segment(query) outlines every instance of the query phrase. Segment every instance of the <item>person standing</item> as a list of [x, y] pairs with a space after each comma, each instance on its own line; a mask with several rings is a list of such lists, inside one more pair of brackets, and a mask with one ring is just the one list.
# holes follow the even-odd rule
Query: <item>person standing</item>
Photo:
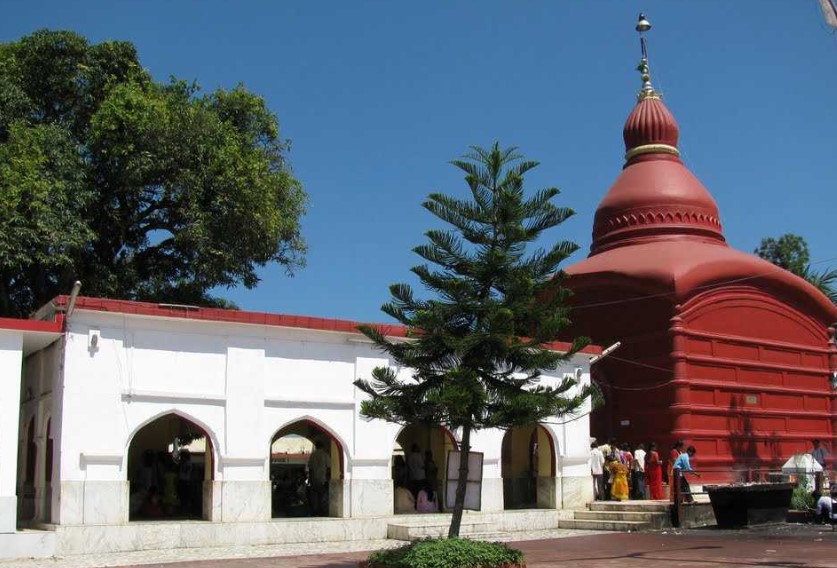
[[826, 459], [829, 452], [825, 448], [821, 446], [821, 441], [818, 439], [814, 439], [812, 442], [813, 447], [810, 453], [815, 461], [820, 464], [825, 471], [826, 463]]
[[392, 478], [396, 487], [406, 487], [409, 483], [409, 476], [406, 461], [403, 455], [395, 455], [393, 459], [392, 474]]
[[691, 465], [691, 458], [696, 454], [696, 450], [694, 446], [689, 446], [685, 453], [681, 453], [673, 464], [673, 470], [679, 470], [681, 491], [684, 503], [693, 503], [694, 499], [691, 493], [690, 485], [686, 477], [687, 472], [699, 478], [700, 474], [694, 471]]
[[627, 479], [629, 498], [632, 491], [633, 482], [632, 471], [633, 454], [630, 450], [630, 447], [628, 443], [623, 443], [621, 446], [620, 462], [625, 466], [627, 473]]
[[631, 463], [631, 475], [634, 499], [646, 499], [645, 486], [645, 460], [646, 454], [643, 444], [638, 444], [633, 454], [633, 459]]
[[417, 444], [413, 443], [411, 449], [410, 453], [407, 458], [407, 464], [412, 494], [416, 497], [419, 491], [424, 484], [426, 479], [424, 456], [422, 454]]
[[603, 467], [605, 462], [603, 453], [601, 451], [595, 443], [591, 443], [590, 456], [590, 466], [593, 479], [594, 499], [598, 501], [604, 500], [604, 472]]
[[664, 495], [662, 479], [662, 462], [657, 451], [657, 444], [653, 442], [649, 444], [649, 449], [646, 455], [646, 461], [645, 468], [648, 488], [651, 500], [664, 500]]
[[322, 441], [315, 441], [315, 449], [310, 456], [308, 460], [308, 476], [310, 495], [311, 514], [315, 516], [326, 515], [328, 508], [327, 502], [328, 494], [328, 476], [331, 458], [328, 453], [324, 450]]
[[625, 465], [618, 460], [614, 459], [608, 461], [607, 467], [611, 474], [612, 479], [611, 494], [611, 499], [619, 501], [623, 501], [629, 499], [629, 493], [627, 477], [628, 469]]
[[685, 444], [683, 440], [677, 440], [673, 446], [670, 452], [667, 467], [667, 471], [669, 486], [673, 485], [672, 475], [672, 471], [675, 462], [679, 456], [683, 451]]

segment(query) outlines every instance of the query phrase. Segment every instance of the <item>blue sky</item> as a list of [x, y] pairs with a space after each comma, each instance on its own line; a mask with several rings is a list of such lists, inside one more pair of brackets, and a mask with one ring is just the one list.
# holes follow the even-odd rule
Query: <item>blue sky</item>
[[837, 37], [826, 28], [816, 0], [705, 0], [695, 2], [612, 0], [499, 2], [490, 0], [415, 2], [367, 1], [183, 2], [1, 1], [0, 41], [10, 41], [39, 28], [72, 29], [92, 40], [123, 39], [136, 43], [143, 65], [160, 81], [173, 76], [197, 81], [204, 89], [231, 88], [240, 82], [265, 97], [279, 117], [284, 137], [292, 139], [291, 164], [311, 197], [303, 230], [309, 246], [308, 266], [289, 279], [279, 267], [265, 268], [259, 288], [221, 291], [244, 309], [376, 321], [386, 319], [379, 311], [391, 282], [411, 281], [408, 269], [419, 261], [410, 250], [436, 221], [419, 206], [426, 194], [437, 191], [464, 196], [466, 189], [458, 170], [446, 163], [466, 152], [469, 145], [511, 144], [542, 164], [526, 178], [532, 190], [553, 185], [562, 189], [559, 204], [573, 208], [578, 214], [546, 238], [575, 240], [582, 248], [572, 260], [581, 259], [589, 249], [593, 212], [622, 167], [621, 128], [634, 103], [640, 83], [635, 67], [640, 54], [634, 19], [643, 10], [655, 27], [648, 36], [653, 79], [680, 124], [683, 159], [718, 201], [728, 242], [750, 252], [763, 236], [795, 232], [807, 238], [814, 262], [837, 257], [833, 234], [837, 183]]

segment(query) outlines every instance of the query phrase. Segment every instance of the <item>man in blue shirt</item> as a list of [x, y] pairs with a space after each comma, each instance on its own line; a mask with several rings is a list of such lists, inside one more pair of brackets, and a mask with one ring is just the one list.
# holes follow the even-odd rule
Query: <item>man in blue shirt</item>
[[683, 495], [683, 501], [687, 503], [693, 502], [694, 500], [691, 494], [691, 489], [685, 474], [687, 472], [699, 478], [701, 476], [691, 467], [690, 459], [696, 454], [696, 450], [694, 446], [689, 446], [686, 452], [680, 454], [673, 464], [673, 470], [679, 470], [681, 492]]
[[825, 470], [826, 464], [826, 459], [828, 452], [825, 448], [821, 446], [821, 443], [819, 439], [812, 440], [813, 448], [810, 452], [816, 462], [818, 462]]

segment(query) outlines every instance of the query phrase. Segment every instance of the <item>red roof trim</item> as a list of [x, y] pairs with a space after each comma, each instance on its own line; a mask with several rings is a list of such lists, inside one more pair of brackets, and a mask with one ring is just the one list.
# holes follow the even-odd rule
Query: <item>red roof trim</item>
[[51, 333], [62, 333], [62, 325], [61, 321], [46, 321], [27, 319], [5, 318], [0, 317], [0, 330], [6, 330], [26, 332]]
[[[78, 297], [75, 305], [75, 309], [143, 316], [172, 318], [201, 321], [297, 328], [315, 330], [358, 334], [357, 326], [363, 322], [347, 320], [235, 310], [189, 306], [183, 306], [123, 300], [83, 297]], [[371, 323], [379, 328], [387, 337], [407, 337], [407, 328], [400, 325]], [[548, 346], [558, 351], [566, 351], [571, 347], [571, 343], [555, 342]], [[598, 355], [602, 352], [601, 346], [590, 345], [581, 351], [586, 354]], [[56, 307], [64, 308], [68, 301], [68, 296], [59, 296], [53, 302]]]

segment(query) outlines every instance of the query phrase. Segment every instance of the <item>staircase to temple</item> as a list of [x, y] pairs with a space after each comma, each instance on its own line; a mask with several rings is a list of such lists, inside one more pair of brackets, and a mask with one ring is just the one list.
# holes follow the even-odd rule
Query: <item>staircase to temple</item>
[[573, 519], [560, 520], [558, 524], [559, 528], [567, 529], [586, 530], [617, 531], [627, 532], [658, 529], [672, 526], [669, 511], [669, 503], [665, 501], [632, 501], [616, 502], [596, 501], [588, 504], [588, 510], [575, 511]]
[[[544, 509], [542, 510], [510, 510], [499, 512], [477, 512], [465, 511], [460, 528], [460, 535], [464, 538], [484, 540], [504, 540], [514, 533], [551, 530], [557, 528], [562, 511]], [[389, 518], [387, 525], [387, 538], [408, 541], [447, 536], [451, 518], [451, 514], [442, 513], [438, 514], [414, 515], [399, 515]]]

